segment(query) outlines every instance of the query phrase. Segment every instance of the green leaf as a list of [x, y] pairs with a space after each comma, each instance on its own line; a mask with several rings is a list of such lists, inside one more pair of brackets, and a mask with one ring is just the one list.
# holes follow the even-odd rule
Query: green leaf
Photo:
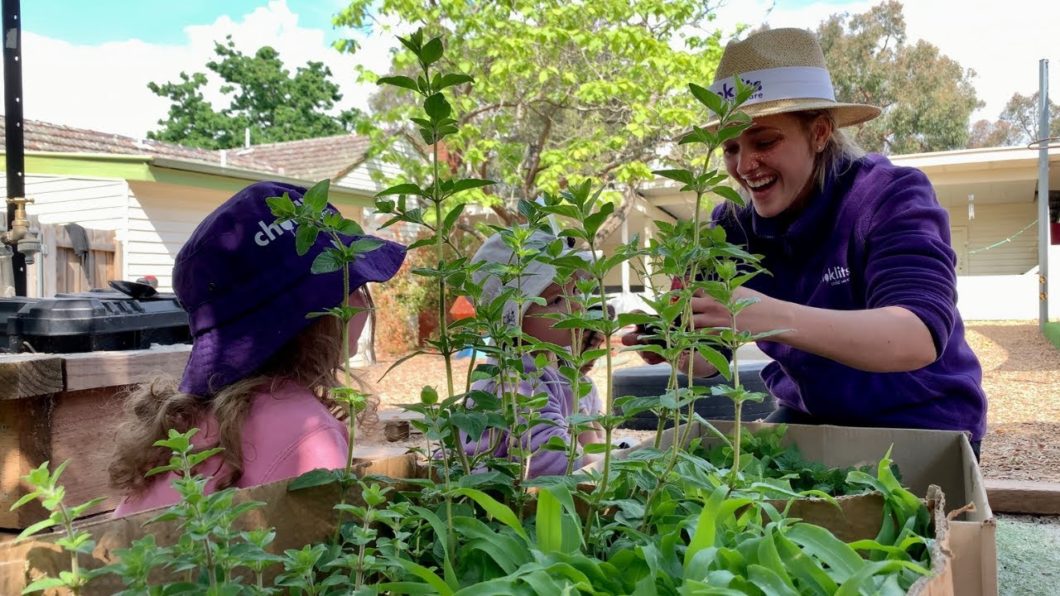
[[729, 488], [720, 485], [708, 498], [698, 518], [696, 526], [685, 554], [684, 564], [686, 571], [697, 553], [707, 548], [714, 546], [716, 537], [716, 526], [718, 514]]
[[871, 578], [876, 575], [894, 573], [904, 569], [908, 569], [922, 575], [929, 575], [930, 571], [909, 561], [888, 560], [884, 561], [866, 563], [854, 574], [848, 579], [843, 582], [839, 589], [835, 592], [835, 596], [857, 596], [865, 590], [871, 590], [872, 586]]
[[723, 198], [741, 207], [745, 206], [745, 199], [734, 189], [727, 186], [717, 186], [712, 190], [717, 194]]
[[335, 227], [335, 231], [340, 234], [347, 236], [364, 236], [364, 231], [362, 227], [358, 222], [348, 219], [343, 218]]
[[442, 547], [444, 556], [443, 563], [446, 585], [455, 590], [459, 584], [454, 570], [452, 566], [448, 545], [448, 539], [446, 527], [438, 516], [433, 512], [425, 508], [416, 506], [409, 507], [410, 509], [418, 514], [430, 524], [435, 534], [436, 538], [440, 543]]
[[311, 273], [316, 274], [324, 274], [333, 272], [342, 269], [344, 262], [342, 255], [338, 250], [332, 248], [328, 248], [316, 256], [311, 266]]
[[315, 487], [329, 485], [337, 482], [338, 478], [333, 470], [318, 468], [304, 473], [295, 478], [288, 483], [287, 488], [288, 493]]
[[493, 185], [495, 182], [491, 180], [470, 178], [465, 178], [454, 181], [451, 193], [452, 194], [467, 190]]
[[465, 203], [461, 203], [448, 212], [444, 219], [443, 230], [450, 230], [452, 227], [462, 214], [467, 204]]
[[24, 588], [21, 593], [24, 594], [28, 594], [49, 589], [66, 587], [66, 583], [58, 578], [47, 577], [36, 580]]
[[375, 197], [379, 197], [389, 195], [406, 195], [425, 196], [426, 194], [418, 185], [410, 183], [404, 183], [402, 184], [395, 185], [376, 193]]
[[518, 518], [510, 508], [497, 501], [482, 491], [468, 488], [459, 488], [454, 491], [455, 494], [465, 496], [472, 499], [492, 517], [508, 526], [530, 545], [530, 540]]
[[583, 222], [584, 229], [588, 237], [593, 237], [602, 225], [610, 216], [614, 211], [614, 203], [605, 203], [598, 212], [590, 214]]
[[380, 78], [376, 80], [378, 85], [389, 85], [408, 89], [413, 91], [417, 91], [419, 90], [416, 82], [409, 77], [403, 76], [388, 76]]
[[703, 87], [689, 82], [689, 88], [694, 97], [714, 114], [721, 114], [725, 111], [726, 107], [725, 101], [717, 94]]
[[266, 202], [273, 216], [280, 218], [287, 219], [295, 215], [296, 209], [294, 204], [289, 197], [288, 193], [284, 193], [281, 197], [270, 197], [266, 198]]
[[296, 235], [296, 252], [300, 257], [306, 254], [316, 241], [319, 231], [316, 227], [310, 224], [303, 224], [297, 228]]
[[803, 547], [806, 552], [819, 559], [830, 567], [832, 577], [839, 583], [844, 582], [859, 571], [866, 563], [853, 548], [841, 541], [826, 529], [807, 523], [800, 523], [789, 528], [785, 534], [787, 538]]
[[36, 491], [24, 495], [19, 499], [10, 507], [9, 511], [13, 511], [36, 499], [40, 494]]
[[440, 37], [436, 37], [425, 43], [418, 54], [418, 58], [424, 67], [431, 65], [442, 57], [443, 53], [443, 45]]
[[761, 565], [753, 564], [748, 566], [748, 578], [754, 586], [763, 591], [766, 596], [799, 596], [799, 593], [791, 582], [772, 569]]
[[452, 112], [451, 106], [441, 93], [436, 93], [429, 96], [424, 102], [423, 106], [425, 111], [432, 121], [436, 122], [449, 117]]
[[435, 592], [441, 596], [451, 596], [454, 592], [445, 582], [442, 578], [438, 577], [433, 571], [423, 566], [402, 558], [396, 560], [407, 571], [418, 577], [430, 585]]
[[18, 542], [28, 538], [37, 533], [43, 530], [51, 527], [57, 525], [57, 522], [49, 518], [38, 521], [26, 528], [17, 536], [15, 541]]
[[653, 174], [679, 182], [690, 187], [695, 186], [695, 178], [692, 172], [688, 170], [676, 169], [671, 169], [669, 170], [657, 170], [653, 171]]
[[461, 84], [473, 82], [473, 78], [469, 75], [456, 73], [449, 73], [436, 78], [434, 87], [434, 91], [440, 91], [443, 89]]
[[548, 490], [541, 490], [538, 494], [536, 516], [537, 542], [538, 548], [547, 553], [561, 551], [563, 543], [562, 509], [558, 499]]
[[701, 345], [696, 349], [705, 359], [721, 373], [724, 378], [731, 381], [732, 377], [729, 359], [717, 349], [705, 345]]
[[327, 205], [330, 183], [330, 179], [324, 179], [313, 185], [306, 193], [303, 199], [305, 205], [312, 209], [315, 214], [321, 214]]

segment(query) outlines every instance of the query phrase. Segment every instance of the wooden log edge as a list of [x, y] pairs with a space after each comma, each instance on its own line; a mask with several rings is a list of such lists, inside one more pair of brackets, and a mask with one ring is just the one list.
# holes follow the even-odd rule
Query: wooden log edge
[[1060, 483], [1016, 480], [992, 479], [985, 479], [984, 483], [987, 493], [990, 508], [995, 512], [1046, 515], [1060, 515]]

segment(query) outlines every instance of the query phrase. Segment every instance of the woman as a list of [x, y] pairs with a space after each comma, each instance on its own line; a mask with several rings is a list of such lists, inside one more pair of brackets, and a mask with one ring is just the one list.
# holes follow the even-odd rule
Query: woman
[[[127, 398], [115, 441], [115, 455], [109, 469], [111, 484], [125, 496], [114, 513], [118, 517], [178, 502], [180, 496], [171, 485], [175, 473], [144, 478], [149, 469], [168, 463], [170, 451], [153, 445], [172, 429], [184, 432], [195, 426], [200, 431], [191, 439], [197, 449], [219, 446], [225, 450], [204, 462], [198, 471], [208, 477], [207, 493], [232, 486], [243, 488], [294, 477], [315, 468], [342, 468], [346, 463], [348, 439], [346, 426], [331, 415], [329, 389], [338, 385], [335, 373], [342, 363], [341, 324], [336, 317], [309, 318], [305, 315], [340, 305], [345, 297], [342, 270], [317, 275], [310, 270], [315, 258], [332, 244], [327, 234], [321, 234], [304, 256], [296, 253], [294, 224], [275, 222], [265, 199], [285, 194], [298, 203], [306, 189], [283, 183], [260, 182], [241, 190], [202, 221], [176, 256], [173, 281], [174, 291], [188, 313], [194, 343], [180, 384], [164, 378], [140, 387]], [[366, 283], [387, 281], [397, 272], [405, 256], [405, 246], [379, 239], [379, 246], [350, 264], [350, 305], [365, 309], [372, 307]], [[366, 309], [350, 319], [348, 336], [352, 353], [368, 317]]]
[[[779, 405], [768, 422], [960, 430], [968, 432], [976, 454], [986, 428], [986, 398], [981, 386], [981, 366], [965, 340], [963, 323], [956, 307], [955, 252], [951, 249], [947, 213], [939, 204], [927, 178], [918, 170], [894, 166], [881, 155], [864, 155], [839, 129], [875, 118], [881, 111], [873, 106], [836, 103], [820, 47], [812, 34], [795, 28], [763, 31], [726, 47], [711, 89], [720, 94], [733, 87], [734, 74], [756, 87], [756, 92], [741, 109], [753, 118], [749, 129], [723, 145], [725, 166], [748, 200], [747, 207], [719, 206], [712, 215], [734, 244], [746, 245], [751, 253], [763, 255], [762, 265], [773, 274], [754, 277], [737, 296], [759, 300], [739, 315], [736, 326], [747, 331], [786, 330], [758, 344], [773, 360], [761, 375]], [[728, 311], [708, 296], [692, 298], [695, 327], [728, 326]], [[698, 375], [714, 374], [715, 370], [697, 355], [693, 367]], [[628, 346], [640, 343], [636, 331], [622, 338]], [[644, 354], [649, 363], [659, 358]]]

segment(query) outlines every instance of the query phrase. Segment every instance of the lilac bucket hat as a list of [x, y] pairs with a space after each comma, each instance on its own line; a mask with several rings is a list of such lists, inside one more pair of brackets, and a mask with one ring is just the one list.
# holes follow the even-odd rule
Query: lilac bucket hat
[[[173, 278], [174, 291], [188, 315], [194, 344], [180, 384], [180, 391], [207, 398], [223, 387], [254, 374], [277, 352], [311, 323], [306, 314], [339, 305], [343, 300], [342, 270], [324, 274], [312, 274], [310, 268], [315, 257], [331, 244], [323, 233], [305, 255], [296, 255], [294, 223], [288, 222], [275, 223], [265, 198], [287, 194], [297, 202], [306, 192], [304, 188], [277, 182], [259, 182], [244, 188], [202, 220], [176, 257]], [[391, 278], [403, 263], [406, 247], [383, 239], [382, 245], [349, 265], [351, 291], [369, 282], [382, 282]]]

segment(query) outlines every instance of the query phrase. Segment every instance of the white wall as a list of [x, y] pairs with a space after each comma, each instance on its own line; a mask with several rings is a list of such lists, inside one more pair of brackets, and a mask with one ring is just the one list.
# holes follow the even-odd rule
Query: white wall
[[214, 209], [230, 196], [230, 192], [161, 184], [133, 182], [130, 186], [130, 202], [126, 246], [126, 279], [136, 279], [145, 275], [157, 276], [160, 292], [172, 292], [172, 268], [178, 252], [197, 225]]
[[[121, 230], [124, 226], [128, 196], [128, 186], [124, 179], [115, 179], [57, 176], [31, 175], [26, 178], [25, 187], [27, 197], [35, 201], [27, 207], [27, 213], [38, 217], [42, 224], [63, 224], [75, 222], [86, 228], [109, 230]], [[0, 185], [6, 197], [6, 179]]]
[[[1039, 316], [1039, 303], [1040, 285], [1037, 265], [1023, 275], [994, 275], [958, 276], [958, 308], [964, 320], [1037, 320]], [[1060, 246], [1051, 246], [1049, 252], [1049, 316], [1051, 320], [1060, 320]]]
[[1031, 202], [979, 204], [975, 205], [975, 219], [969, 220], [967, 216], [967, 206], [949, 209], [953, 246], [958, 255], [960, 274], [977, 276], [1022, 275], [1037, 265], [1037, 227], [1033, 226], [1020, 233], [1027, 225], [1037, 220], [1036, 204]]

